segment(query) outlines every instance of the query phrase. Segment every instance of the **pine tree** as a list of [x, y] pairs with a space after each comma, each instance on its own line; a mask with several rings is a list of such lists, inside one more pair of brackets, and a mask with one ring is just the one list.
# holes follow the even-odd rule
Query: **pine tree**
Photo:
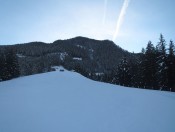
[[161, 33], [160, 38], [158, 44], [156, 47], [157, 60], [158, 70], [156, 74], [158, 79], [158, 83], [160, 90], [168, 90], [168, 86], [166, 85], [168, 85], [167, 68], [168, 70], [167, 65], [167, 61], [166, 46], [166, 42], [162, 34]]
[[4, 72], [4, 66], [5, 62], [3, 53], [2, 52], [1, 50], [0, 55], [0, 81], [3, 81], [3, 72], [4, 74], [3, 70]]
[[20, 70], [18, 60], [18, 58], [15, 52], [13, 50], [12, 52], [12, 56], [13, 60], [12, 58], [13, 63], [12, 64], [12, 70], [13, 68], [12, 73], [12, 77], [15, 78], [20, 76]]
[[0, 67], [0, 73], [1, 81], [7, 80], [9, 75], [9, 72], [7, 67], [7, 63], [6, 59], [7, 61], [6, 56], [6, 52], [5, 51], [7, 50], [3, 50], [2, 52], [1, 50], [1, 54], [0, 57], [1, 55], [0, 60], [0, 64], [1, 62]]
[[119, 64], [117, 69], [116, 80], [117, 82], [116, 83], [123, 86], [128, 86], [128, 88], [131, 84], [131, 80], [130, 67], [127, 60], [126, 61], [126, 57], [124, 57]]
[[168, 67], [168, 87], [170, 91], [175, 91], [175, 53], [173, 52], [175, 52], [174, 48], [174, 44], [172, 40], [170, 40], [169, 49], [168, 59], [167, 63]]
[[131, 85], [132, 87], [136, 87], [136, 88], [140, 87], [139, 78], [140, 78], [139, 73], [139, 67], [140, 69], [139, 65], [139, 61], [140, 63], [139, 59], [135, 58], [135, 61], [132, 61], [129, 63], [130, 65], [131, 81]]
[[0, 66], [1, 69], [0, 70], [0, 78], [2, 81], [11, 79], [19, 76], [20, 72], [19, 74], [19, 67], [17, 57], [15, 53], [14, 53], [12, 49], [8, 48], [7, 50], [6, 48], [3, 52], [2, 54], [1, 52], [0, 59], [1, 63], [0, 64], [1, 68]]
[[138, 68], [138, 76], [137, 74], [138, 78], [137, 82], [138, 80], [138, 87], [143, 88], [145, 88], [145, 78], [144, 73], [146, 69], [145, 68], [145, 50], [146, 49], [142, 48], [141, 53], [139, 57]]
[[156, 89], [158, 87], [156, 83], [157, 82], [156, 73], [157, 68], [156, 61], [156, 53], [155, 48], [151, 41], [149, 41], [147, 45], [146, 51], [145, 54], [145, 58], [144, 62], [145, 60], [144, 66], [145, 70], [144, 70], [145, 86], [147, 88], [152, 89]]

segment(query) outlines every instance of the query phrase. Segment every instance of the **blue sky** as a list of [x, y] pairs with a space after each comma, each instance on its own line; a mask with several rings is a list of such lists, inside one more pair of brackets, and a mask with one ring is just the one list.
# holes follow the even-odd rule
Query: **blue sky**
[[[101, 40], [106, 39], [112, 40], [115, 32], [116, 31], [116, 27], [124, 1], [124, 0], [102, 0], [0, 0], [0, 45], [9, 44], [14, 44], [35, 41], [52, 42], [59, 39], [66, 39], [71, 38], [77, 36], [82, 36]], [[127, 50], [131, 52], [140, 52], [142, 47], [146, 46], [148, 41], [151, 40], [155, 44], [157, 44], [159, 37], [160, 33], [163, 34], [168, 44], [170, 39], [175, 40], [175, 7], [175, 0], [130, 0], [121, 24], [119, 30], [118, 35], [114, 42], [118, 45]]]

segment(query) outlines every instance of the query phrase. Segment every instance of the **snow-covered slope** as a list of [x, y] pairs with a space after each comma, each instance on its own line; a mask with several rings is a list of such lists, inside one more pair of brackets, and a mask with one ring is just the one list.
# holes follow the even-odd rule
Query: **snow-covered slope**
[[62, 72], [58, 71], [24, 77], [4, 82], [0, 82], [0, 132], [175, 132], [175, 94], [167, 92], [144, 90], [131, 88], [127, 88], [93, 81], [86, 78], [76, 73], [67, 71]]

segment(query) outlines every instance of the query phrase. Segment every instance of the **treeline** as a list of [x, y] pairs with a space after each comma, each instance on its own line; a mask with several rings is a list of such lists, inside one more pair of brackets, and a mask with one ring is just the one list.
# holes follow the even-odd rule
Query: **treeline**
[[17, 56], [13, 49], [9, 47], [7, 47], [0, 50], [0, 81], [3, 81], [18, 77], [19, 75], [20, 77], [20, 71], [19, 67], [18, 60]]
[[[174, 44], [172, 40], [167, 44], [162, 34], [161, 35], [158, 43], [155, 47], [150, 40], [146, 48], [141, 50], [143, 51], [138, 54], [130, 53], [124, 50], [112, 42], [107, 40], [99, 41], [87, 38], [82, 37], [78, 37], [66, 40], [58, 40], [54, 42], [49, 44], [40, 42], [33, 42], [25, 44], [20, 44], [9, 46], [0, 46], [0, 81], [8, 80], [19, 76], [23, 76], [46, 72], [53, 71], [52, 66], [57, 66], [61, 65], [69, 70], [73, 70], [93, 80], [101, 81], [124, 86], [131, 87], [150, 89], [170, 91], [175, 91], [175, 53]], [[74, 58], [81, 58], [78, 60]]]
[[150, 40], [148, 43], [146, 49], [143, 48], [139, 58], [138, 60], [137, 58], [135, 62], [130, 61], [125, 57], [122, 59], [117, 68], [112, 74], [110, 79], [106, 78], [103, 80], [113, 83], [124, 86], [141, 88], [158, 90], [171, 91], [175, 92], [175, 49], [174, 44], [172, 40], [170, 40], [168, 47], [166, 43], [166, 42], [162, 34], [161, 33], [160, 38], [158, 43], [155, 47]]

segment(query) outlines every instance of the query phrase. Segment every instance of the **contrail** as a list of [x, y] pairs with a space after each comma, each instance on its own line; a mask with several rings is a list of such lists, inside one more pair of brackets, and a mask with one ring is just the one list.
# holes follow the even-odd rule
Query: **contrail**
[[130, 0], [124, 0], [124, 2], [121, 10], [120, 13], [117, 23], [116, 29], [115, 32], [113, 36], [113, 41], [115, 41], [118, 35], [119, 31], [124, 19], [124, 17], [126, 13], [126, 11], [129, 5]]
[[104, 0], [104, 8], [103, 21], [103, 26], [105, 24], [106, 18], [107, 6], [108, 0]]

